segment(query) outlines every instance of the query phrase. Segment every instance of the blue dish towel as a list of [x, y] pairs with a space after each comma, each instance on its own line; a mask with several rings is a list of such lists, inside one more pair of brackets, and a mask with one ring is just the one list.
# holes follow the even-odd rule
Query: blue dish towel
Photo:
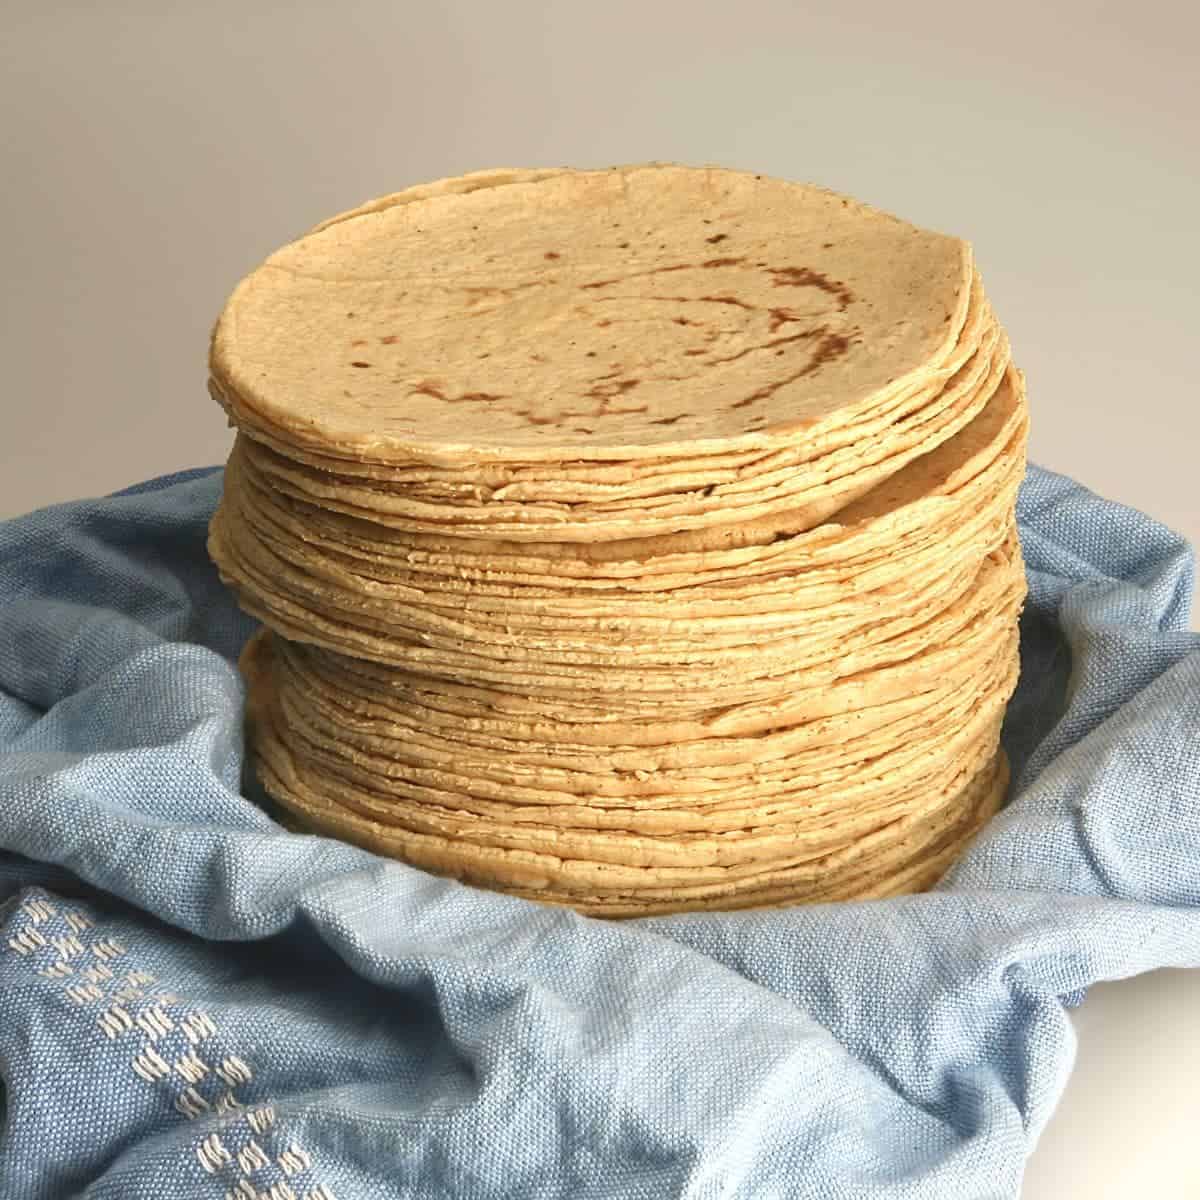
[[250, 631], [205, 557], [205, 525], [219, 494], [220, 474], [204, 470], [153, 482], [103, 500], [62, 505], [0, 526], [0, 1198], [122, 1200], [625, 1198], [1010, 1197], [1069, 1072], [1074, 1044], [1066, 1010], [1091, 983], [1167, 965], [1200, 966], [1200, 638], [1186, 631], [1193, 570], [1187, 545], [1151, 520], [1035, 467], [1021, 492], [1020, 519], [1032, 590], [1022, 629], [1022, 678], [1004, 734], [1015, 769], [1014, 798], [935, 893], [884, 902], [606, 923], [451, 883], [337, 842], [285, 832], [243, 783], [242, 688], [233, 660]]

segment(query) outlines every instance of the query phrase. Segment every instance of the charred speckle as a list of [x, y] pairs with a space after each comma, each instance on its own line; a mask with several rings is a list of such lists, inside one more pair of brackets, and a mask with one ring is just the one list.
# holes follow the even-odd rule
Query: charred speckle
[[589, 351], [585, 353], [587, 357], [596, 357], [596, 351]]
[[721, 364], [737, 360], [749, 354], [759, 350], [764, 350], [821, 337], [826, 333], [825, 327], [819, 327], [815, 329], [805, 330], [798, 333], [774, 339], [762, 345], [748, 347], [734, 354], [712, 360], [716, 363]]
[[830, 279], [826, 276], [807, 267], [790, 267], [767, 268], [768, 273], [772, 276], [775, 286], [804, 287], [812, 287], [831, 295], [837, 299], [840, 308], [844, 310], [854, 298], [849, 288], [841, 281]]
[[[448, 403], [475, 402], [488, 402], [501, 400], [507, 397], [502, 394], [495, 394], [481, 391], [465, 393], [456, 396], [446, 394], [444, 388], [434, 380], [423, 380], [411, 388], [413, 394], [427, 395]], [[520, 415], [526, 415], [523, 411]]]
[[595, 323], [597, 328], [605, 328], [609, 326], [613, 323], [611, 319], [603, 319]]
[[695, 269], [695, 264], [687, 263], [682, 263], [661, 267], [651, 268], [646, 270], [633, 272], [628, 275], [593, 281], [579, 285], [583, 290], [597, 289], [628, 281], [635, 278]]
[[619, 243], [617, 248], [622, 249], [630, 248], [630, 243], [626, 241], [626, 242]]
[[786, 308], [781, 307], [769, 309], [769, 319], [768, 332], [774, 333], [784, 324], [801, 320], [800, 316]]
[[651, 423], [658, 425], [668, 426], [676, 423], [682, 419], [684, 414], [680, 414], [670, 417], [666, 417], [653, 420]]
[[350, 365], [356, 368], [368, 368], [372, 365], [368, 362], [360, 360], [355, 360], [350, 363]]
[[806, 372], [810, 374], [816, 372], [824, 363], [836, 360], [847, 353], [852, 343], [852, 339], [840, 334], [832, 333], [827, 333], [822, 338], [813, 354]]
[[835, 244], [831, 242], [827, 242], [822, 244], [822, 248], [826, 249], [833, 248]]
[[753, 310], [755, 306], [749, 304], [734, 297], [725, 295], [710, 295], [701, 297], [700, 300], [716, 303], [720, 303], [734, 306], [749, 310]]
[[705, 241], [709, 244], [717, 244], [727, 239], [728, 235], [723, 233], [706, 237]]
[[851, 338], [841, 334], [831, 333], [822, 328], [810, 331], [785, 340], [791, 341], [809, 337], [819, 337], [819, 341], [805, 366], [775, 382], [762, 387], [733, 403], [732, 408], [747, 407], [763, 399], [767, 399], [784, 386], [817, 372], [825, 363], [833, 361], [845, 355], [852, 343]]
[[736, 265], [740, 264], [745, 261], [744, 258], [736, 257], [725, 257], [723, 258], [716, 258], [704, 261], [701, 265], [705, 268], [717, 268]]
[[685, 356], [699, 356], [705, 354], [706, 350], [699, 348], [692, 348], [684, 351]]
[[543, 257], [547, 260], [557, 260], [562, 256], [558, 253], [553, 251], [546, 251]]

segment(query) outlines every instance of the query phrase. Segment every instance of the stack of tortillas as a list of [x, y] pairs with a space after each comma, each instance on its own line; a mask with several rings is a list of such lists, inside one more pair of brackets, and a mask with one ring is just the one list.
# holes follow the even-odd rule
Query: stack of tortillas
[[998, 729], [1017, 674], [1017, 619], [1025, 587], [1013, 518], [1027, 432], [1023, 385], [963, 241], [922, 230], [829, 191], [730, 171], [654, 165], [601, 171], [496, 171], [411, 189], [336, 218], [279, 251], [238, 286], [214, 331], [211, 390], [239, 428], [209, 546], [223, 576], [266, 627], [245, 653], [256, 767], [266, 788], [299, 824], [470, 882], [610, 916], [888, 895], [932, 885], [1000, 803], [1006, 780]]

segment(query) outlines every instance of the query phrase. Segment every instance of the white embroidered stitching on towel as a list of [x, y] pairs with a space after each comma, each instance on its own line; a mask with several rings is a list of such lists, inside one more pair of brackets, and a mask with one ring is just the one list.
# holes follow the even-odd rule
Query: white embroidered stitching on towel
[[29, 889], [9, 914], [0, 952], [19, 956], [42, 978], [56, 982], [76, 1007], [93, 1018], [95, 1033], [112, 1041], [129, 1040], [130, 1068], [143, 1083], [155, 1086], [177, 1112], [189, 1120], [220, 1118], [226, 1123], [205, 1135], [193, 1148], [198, 1165], [224, 1190], [224, 1200], [337, 1200], [330, 1189], [314, 1177], [311, 1156], [276, 1125], [276, 1110], [269, 1102], [247, 1107], [237, 1093], [255, 1078], [252, 1065], [222, 1044], [225, 1040], [212, 1016], [173, 992], [153, 974], [138, 967], [128, 948], [98, 928], [87, 911], [39, 889]]

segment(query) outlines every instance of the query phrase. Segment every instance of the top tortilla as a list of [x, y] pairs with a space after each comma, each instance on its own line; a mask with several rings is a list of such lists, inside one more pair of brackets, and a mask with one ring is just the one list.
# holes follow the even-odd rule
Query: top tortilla
[[333, 219], [274, 254], [235, 289], [214, 331], [210, 362], [215, 388], [293, 444], [387, 462], [616, 460], [743, 452], [794, 443], [817, 421], [863, 411], [921, 380], [952, 352], [966, 317], [972, 274], [970, 247], [959, 239], [928, 232], [827, 190], [724, 169], [650, 165], [595, 171], [497, 171], [412, 189]]

